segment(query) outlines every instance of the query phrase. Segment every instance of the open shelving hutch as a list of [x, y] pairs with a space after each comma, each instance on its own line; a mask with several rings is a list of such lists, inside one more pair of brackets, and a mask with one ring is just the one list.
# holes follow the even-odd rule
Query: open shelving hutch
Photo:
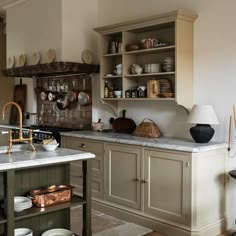
[[[111, 107], [116, 114], [118, 107], [118, 102], [127, 100], [136, 101], [147, 100], [174, 101], [179, 105], [183, 106], [187, 109], [192, 108], [193, 76], [193, 23], [197, 16], [192, 13], [180, 10], [177, 10], [172, 12], [146, 18], [107, 26], [95, 28], [94, 30], [100, 34], [100, 77], [101, 101]], [[142, 86], [147, 86], [147, 80], [159, 80], [166, 79], [171, 84], [173, 97], [162, 97], [150, 98], [146, 97], [142, 98], [127, 98], [125, 91]], [[148, 73], [134, 74], [130, 73], [130, 68], [132, 64], [136, 64], [140, 65], [144, 68], [145, 64], [160, 63], [162, 68], [163, 60], [167, 57], [172, 57], [174, 61], [174, 66], [172, 71], [166, 71], [162, 69], [157, 73]], [[134, 43], [139, 44], [144, 39], [157, 39], [165, 43], [163, 46], [153, 47], [147, 49], [141, 48], [137, 50], [127, 51], [127, 45]], [[104, 98], [104, 86], [106, 80], [111, 87], [122, 90], [122, 98]], [[122, 44], [121, 51], [114, 53], [110, 53], [109, 48], [112, 41], [120, 42]], [[122, 75], [114, 75], [115, 66], [122, 63]]]

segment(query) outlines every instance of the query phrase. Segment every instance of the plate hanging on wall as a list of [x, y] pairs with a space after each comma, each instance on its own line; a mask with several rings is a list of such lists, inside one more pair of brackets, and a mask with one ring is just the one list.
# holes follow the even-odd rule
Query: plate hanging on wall
[[41, 56], [39, 52], [33, 52], [31, 57], [32, 59], [32, 64], [35, 65], [39, 64], [41, 57]]
[[86, 49], [82, 51], [81, 56], [82, 61], [87, 64], [91, 64], [93, 61], [93, 53], [88, 49]]
[[22, 53], [19, 57], [18, 61], [19, 65], [20, 66], [24, 66], [26, 63], [26, 56], [23, 54]]
[[13, 68], [15, 64], [15, 57], [14, 56], [10, 56], [9, 58], [8, 56], [7, 64], [8, 68]]
[[55, 60], [56, 56], [56, 51], [54, 49], [50, 49], [47, 51], [47, 55], [46, 55], [48, 63], [51, 63]]

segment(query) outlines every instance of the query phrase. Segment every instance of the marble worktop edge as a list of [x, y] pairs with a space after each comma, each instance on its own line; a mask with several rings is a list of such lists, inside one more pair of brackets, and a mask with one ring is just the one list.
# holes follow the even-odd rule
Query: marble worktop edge
[[78, 150], [74, 150], [65, 148], [58, 148], [54, 151], [45, 151], [41, 146], [36, 146], [36, 152], [33, 152], [30, 148], [28, 144], [21, 145], [14, 145], [11, 154], [6, 154], [7, 146], [0, 146], [0, 171], [4, 171], [12, 169], [18, 169], [34, 167], [44, 166], [56, 164], [66, 163], [79, 160], [85, 160], [96, 157], [91, 153], [87, 152], [83, 152]]
[[187, 139], [171, 138], [167, 137], [153, 138], [149, 138], [139, 137], [129, 134], [118, 133], [112, 132], [106, 132], [86, 131], [74, 131], [70, 132], [61, 132], [61, 135], [64, 136], [75, 137], [96, 140], [101, 141], [112, 142], [116, 143], [129, 144], [141, 146], [148, 147], [164, 149], [181, 151], [186, 152], [201, 152], [213, 150], [221, 148], [227, 149], [227, 144], [218, 142], [210, 142], [206, 144], [198, 144], [191, 140]]

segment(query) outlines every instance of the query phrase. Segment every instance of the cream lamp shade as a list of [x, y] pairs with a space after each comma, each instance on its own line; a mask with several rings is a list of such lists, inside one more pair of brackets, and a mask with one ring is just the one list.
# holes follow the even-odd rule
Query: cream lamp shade
[[188, 122], [188, 123], [199, 124], [210, 124], [214, 125], [219, 124], [218, 120], [212, 105], [194, 105], [189, 115]]

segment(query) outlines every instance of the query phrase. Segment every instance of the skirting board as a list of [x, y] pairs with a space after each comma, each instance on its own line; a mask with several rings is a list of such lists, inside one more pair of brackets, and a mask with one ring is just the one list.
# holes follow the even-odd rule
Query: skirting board
[[162, 222], [139, 215], [120, 209], [116, 207], [99, 202], [95, 201], [92, 201], [92, 205], [94, 210], [97, 210], [104, 213], [121, 219], [130, 222], [152, 229], [157, 232], [164, 234], [168, 236], [215, 236], [225, 231], [226, 230], [226, 226], [225, 219], [222, 219], [196, 231], [196, 230], [193, 231], [179, 228], [179, 227], [170, 224], [166, 224]]

